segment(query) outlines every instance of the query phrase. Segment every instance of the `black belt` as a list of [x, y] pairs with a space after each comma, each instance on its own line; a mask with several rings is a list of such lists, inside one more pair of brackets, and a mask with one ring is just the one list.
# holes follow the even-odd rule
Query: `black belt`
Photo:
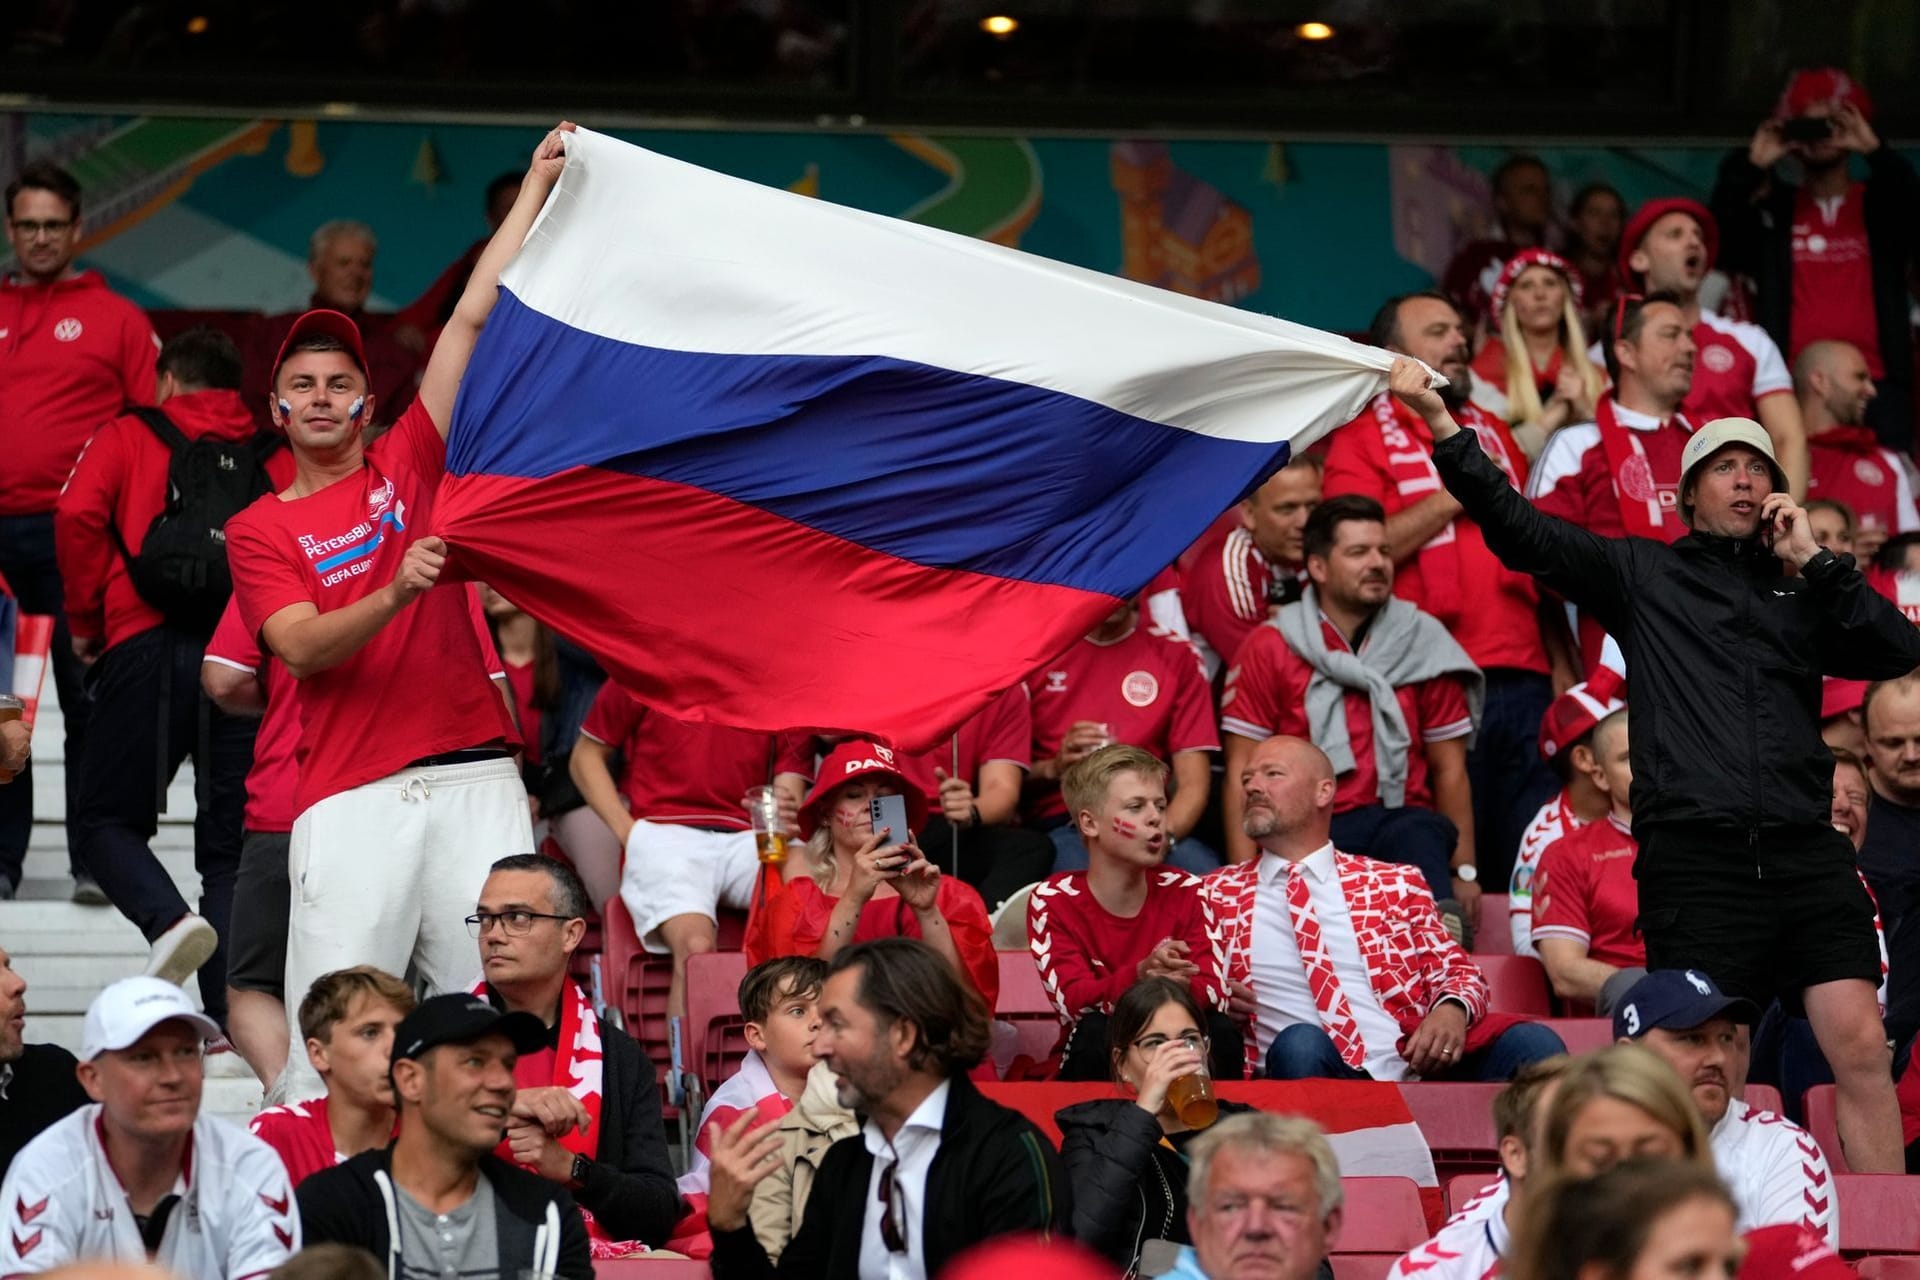
[[408, 762], [403, 768], [409, 769], [451, 766], [500, 759], [510, 759], [510, 753], [502, 746], [488, 746], [461, 750], [421, 758]]

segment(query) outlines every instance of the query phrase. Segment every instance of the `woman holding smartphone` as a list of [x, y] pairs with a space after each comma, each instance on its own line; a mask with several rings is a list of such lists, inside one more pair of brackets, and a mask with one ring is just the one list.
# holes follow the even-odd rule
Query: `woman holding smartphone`
[[[862, 738], [840, 743], [826, 759], [797, 816], [803, 843], [785, 865], [787, 880], [752, 917], [743, 947], [750, 965], [783, 955], [815, 955], [828, 960], [848, 944], [894, 935], [921, 939], [947, 959], [956, 971], [993, 1009], [998, 993], [998, 963], [986, 909], [978, 893], [960, 880], [943, 876], [913, 842], [913, 832], [927, 821], [927, 797], [895, 769], [892, 750]], [[874, 829], [875, 798], [896, 797], [903, 802], [905, 830]]]

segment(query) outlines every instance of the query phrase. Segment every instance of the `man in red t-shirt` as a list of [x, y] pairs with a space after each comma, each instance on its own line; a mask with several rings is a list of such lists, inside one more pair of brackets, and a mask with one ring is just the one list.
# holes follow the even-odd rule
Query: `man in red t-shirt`
[[1441, 276], [1443, 288], [1470, 316], [1486, 314], [1488, 297], [1501, 267], [1521, 249], [1546, 246], [1553, 221], [1553, 192], [1550, 174], [1537, 156], [1517, 152], [1501, 162], [1490, 178], [1493, 208], [1498, 221], [1493, 237], [1471, 241], [1457, 249]]
[[[0, 442], [4, 442], [7, 481], [0, 489], [0, 575], [9, 585], [21, 612], [54, 617], [51, 663], [66, 730], [65, 760], [76, 766], [83, 756], [91, 703], [82, 689], [82, 665], [72, 647], [55, 547], [54, 511], [58, 494], [83, 446], [95, 429], [133, 405], [153, 403], [158, 338], [140, 308], [111, 291], [97, 272], [76, 270], [74, 261], [83, 233], [80, 186], [70, 174], [48, 163], [23, 167], [5, 190], [8, 235], [17, 270], [0, 281]], [[11, 897], [18, 884], [34, 807], [30, 768], [0, 795], [0, 896]], [[80, 769], [65, 770], [67, 827], [75, 901], [103, 904], [107, 901], [78, 861]]]
[[1639, 848], [1631, 830], [1628, 712], [1623, 708], [1604, 717], [1592, 730], [1590, 780], [1609, 800], [1607, 816], [1573, 830], [1543, 851], [1533, 885], [1531, 937], [1557, 996], [1566, 1001], [1591, 1002], [1598, 1016], [1609, 1016], [1628, 990], [1646, 973], [1646, 946], [1637, 931], [1639, 896], [1633, 869]]
[[[474, 955], [462, 921], [495, 859], [533, 849], [527, 798], [510, 750], [519, 743], [508, 700], [494, 686], [470, 620], [470, 592], [433, 590], [445, 565], [446, 543], [424, 534], [446, 462], [446, 430], [464, 369], [497, 295], [498, 273], [523, 240], [565, 162], [558, 129], [538, 146], [513, 212], [490, 245], [434, 351], [414, 403], [389, 432], [367, 448], [362, 435], [375, 410], [357, 327], [338, 312], [313, 312], [294, 325], [272, 373], [274, 423], [287, 432], [299, 472], [290, 488], [257, 502], [227, 524], [228, 552], [243, 621], [302, 684], [298, 782], [289, 863], [293, 885], [285, 987], [303, 991], [321, 972], [369, 961], [393, 973], [413, 968], [432, 990], [459, 990], [473, 979]], [[295, 1059], [289, 1075], [305, 1085], [308, 1067]]]
[[1301, 534], [1310, 511], [1321, 500], [1323, 463], [1317, 455], [1305, 454], [1295, 457], [1239, 505], [1240, 522], [1214, 538], [1205, 539], [1184, 574], [1180, 594], [1186, 620], [1210, 675], [1221, 670], [1251, 630], [1267, 620], [1274, 608], [1297, 598], [1301, 584]]
[[[1437, 900], [1458, 902], [1469, 925], [1476, 916], [1480, 890], [1474, 870], [1473, 807], [1465, 755], [1478, 718], [1481, 673], [1440, 622], [1392, 594], [1393, 570], [1381, 504], [1352, 494], [1323, 502], [1308, 522], [1304, 546], [1311, 585], [1300, 600], [1248, 637], [1229, 670], [1221, 706], [1226, 745], [1226, 777], [1237, 780], [1257, 745], [1278, 733], [1310, 740], [1333, 760], [1338, 784], [1332, 820], [1335, 842], [1343, 851], [1414, 866], [1424, 875]], [[1244, 863], [1257, 852], [1243, 830], [1244, 791], [1231, 786], [1223, 798], [1230, 859]]]
[[[670, 954], [673, 962], [668, 1004], [670, 1017], [684, 1014], [684, 969], [687, 955], [715, 949], [719, 908], [746, 912], [751, 906], [761, 870], [744, 798], [749, 788], [772, 783], [780, 744], [774, 735], [702, 722], [682, 721], [649, 707], [610, 680], [595, 697], [570, 756], [570, 773], [587, 804], [605, 821], [626, 855], [619, 894], [647, 951]], [[625, 772], [616, 784], [610, 765], [615, 753], [624, 758]]]
[[[198, 970], [204, 1009], [221, 1024], [226, 1021], [225, 941], [241, 849], [245, 778], [253, 749], [254, 725], [208, 705], [198, 682], [208, 632], [182, 609], [165, 614], [136, 586], [131, 567], [168, 502], [175, 448], [156, 431], [166, 426], [189, 448], [208, 449], [257, 493], [271, 484], [265, 464], [269, 441], [259, 439], [239, 394], [242, 358], [230, 338], [202, 327], [177, 334], [158, 357], [158, 426], [129, 414], [102, 425], [82, 452], [57, 503], [55, 538], [74, 653], [90, 666], [89, 688], [93, 710], [112, 731], [88, 735], [81, 757], [69, 765], [80, 774], [77, 854], [110, 899], [152, 945], [146, 972], [181, 984]], [[163, 805], [165, 784], [190, 757], [198, 780], [193, 853], [201, 881], [200, 911], [193, 912], [149, 846]], [[280, 483], [291, 478], [292, 466], [283, 457], [273, 469]]]
[[1211, 783], [1211, 753], [1220, 750], [1211, 695], [1199, 656], [1191, 643], [1142, 623], [1133, 603], [1121, 605], [1096, 628], [1026, 680], [1033, 711], [1033, 765], [1025, 800], [1029, 824], [1048, 833], [1054, 846], [1053, 872], [1085, 869], [1086, 852], [1059, 792], [1059, 779], [1068, 767], [1109, 743], [1123, 743], [1147, 750], [1172, 768], [1172, 788], [1166, 828], [1172, 843], [1168, 864], [1200, 875], [1220, 865], [1219, 855], [1191, 837], [1204, 811]]
[[1878, 388], [1862, 350], [1844, 341], [1822, 340], [1809, 343], [1794, 360], [1795, 385], [1807, 431], [1810, 452], [1809, 499], [1842, 502], [1851, 514], [1852, 553], [1862, 564], [1869, 562], [1891, 534], [1920, 531], [1920, 517], [1906, 468], [1865, 423]]
[[[1571, 641], [1563, 616], [1550, 604], [1543, 615], [1540, 591], [1528, 576], [1507, 570], [1487, 548], [1482, 533], [1441, 485], [1428, 456], [1432, 436], [1419, 416], [1384, 391], [1331, 439], [1325, 485], [1328, 497], [1354, 493], [1380, 502], [1387, 513], [1386, 537], [1394, 559], [1393, 592], [1441, 622], [1485, 675], [1486, 691], [1481, 726], [1467, 759], [1474, 804], [1478, 877], [1496, 886], [1510, 875], [1512, 854], [1529, 819], [1555, 790], [1555, 781], [1536, 750], [1540, 724], [1554, 693], [1545, 622], [1567, 681], [1572, 681]], [[1429, 291], [1388, 299], [1375, 318], [1369, 338], [1374, 345], [1417, 358], [1449, 379], [1443, 391], [1457, 419], [1475, 429], [1485, 451], [1517, 489], [1525, 490], [1528, 462], [1505, 422], [1474, 404], [1466, 327], [1450, 299]]]

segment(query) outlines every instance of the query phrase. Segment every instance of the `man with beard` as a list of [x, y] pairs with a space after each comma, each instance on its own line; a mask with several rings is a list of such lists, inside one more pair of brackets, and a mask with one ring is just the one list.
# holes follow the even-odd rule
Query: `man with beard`
[[1322, 502], [1308, 522], [1304, 543], [1311, 587], [1271, 623], [1258, 628], [1243, 645], [1227, 677], [1222, 703], [1226, 748], [1225, 811], [1233, 862], [1245, 862], [1258, 852], [1241, 827], [1240, 773], [1256, 744], [1279, 732], [1309, 739], [1330, 756], [1340, 781], [1331, 830], [1341, 850], [1414, 866], [1424, 875], [1435, 900], [1453, 900], [1472, 924], [1480, 892], [1474, 867], [1473, 805], [1466, 764], [1466, 744], [1477, 720], [1482, 677], [1469, 656], [1437, 620], [1391, 592], [1395, 574], [1383, 507], [1372, 499], [1351, 495]]
[[[1489, 552], [1480, 531], [1441, 485], [1429, 457], [1430, 433], [1418, 415], [1384, 391], [1332, 438], [1324, 486], [1327, 497], [1354, 493], [1380, 502], [1386, 511], [1386, 536], [1394, 562], [1393, 592], [1441, 622], [1485, 675], [1485, 700], [1478, 733], [1468, 755], [1480, 884], [1505, 881], [1524, 828], [1557, 787], [1536, 746], [1542, 718], [1555, 693], [1547, 640], [1550, 633], [1568, 684], [1573, 681], [1570, 639], [1561, 617], [1550, 617], [1551, 631], [1543, 631], [1540, 592], [1529, 577], [1508, 570]], [[1458, 422], [1473, 431], [1516, 489], [1525, 489], [1528, 461], [1504, 422], [1468, 400], [1473, 388], [1467, 332], [1460, 315], [1444, 295], [1426, 292], [1389, 299], [1374, 318], [1369, 339], [1373, 344], [1420, 360], [1449, 379], [1441, 393]]]
[[0, 948], [0, 1171], [6, 1168], [24, 1145], [46, 1128], [87, 1103], [89, 1098], [76, 1077], [76, 1059], [57, 1044], [24, 1044], [27, 981], [11, 969], [11, 956]]
[[1865, 819], [1865, 836], [1858, 843], [1858, 865], [1877, 900], [1886, 934], [1890, 965], [1886, 1032], [1899, 1045], [1920, 1032], [1920, 914], [1913, 910], [1920, 893], [1920, 677], [1911, 675], [1869, 685], [1862, 703], [1870, 802]]
[[1811, 343], [1794, 359], [1794, 381], [1808, 437], [1810, 460], [1808, 491], [1810, 498], [1841, 502], [1853, 515], [1851, 552], [1863, 563], [1870, 561], [1891, 534], [1920, 531], [1920, 516], [1905, 466], [1865, 423], [1878, 389], [1862, 350], [1845, 341], [1824, 340]]
[[862, 1131], [833, 1145], [818, 1170], [800, 1228], [775, 1265], [769, 1261], [748, 1220], [753, 1187], [781, 1164], [778, 1118], [762, 1123], [752, 1107], [724, 1130], [713, 1130], [708, 1217], [714, 1240], [711, 1268], [716, 1280], [766, 1276], [929, 1277], [941, 1273], [952, 1256], [985, 1239], [1011, 1233], [1064, 1231], [1071, 1217], [1068, 1189], [1053, 1147], [1026, 1118], [981, 1096], [967, 1075], [988, 1048], [988, 1012], [937, 953], [918, 940], [895, 937], [855, 944], [836, 955], [818, 1004], [822, 1024], [813, 1050], [833, 1071], [840, 1104], [865, 1116]]

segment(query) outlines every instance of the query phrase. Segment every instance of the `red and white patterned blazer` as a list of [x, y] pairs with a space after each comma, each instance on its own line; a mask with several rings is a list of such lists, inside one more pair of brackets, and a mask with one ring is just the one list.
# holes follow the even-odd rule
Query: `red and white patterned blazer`
[[[1417, 869], [1335, 851], [1335, 866], [1374, 994], [1405, 1035], [1411, 1035], [1440, 999], [1451, 996], [1466, 1008], [1469, 1024], [1466, 1048], [1470, 1052], [1483, 1046], [1488, 1037], [1475, 1035], [1487, 1012], [1490, 990], [1482, 972], [1441, 923], [1430, 889]], [[1251, 958], [1254, 905], [1262, 856], [1223, 868], [1203, 878], [1203, 892], [1211, 899], [1216, 923], [1226, 940], [1228, 981], [1252, 985]], [[1259, 1070], [1258, 1012], [1246, 1030], [1247, 1074]], [[1500, 1019], [1495, 1035], [1513, 1020]]]

